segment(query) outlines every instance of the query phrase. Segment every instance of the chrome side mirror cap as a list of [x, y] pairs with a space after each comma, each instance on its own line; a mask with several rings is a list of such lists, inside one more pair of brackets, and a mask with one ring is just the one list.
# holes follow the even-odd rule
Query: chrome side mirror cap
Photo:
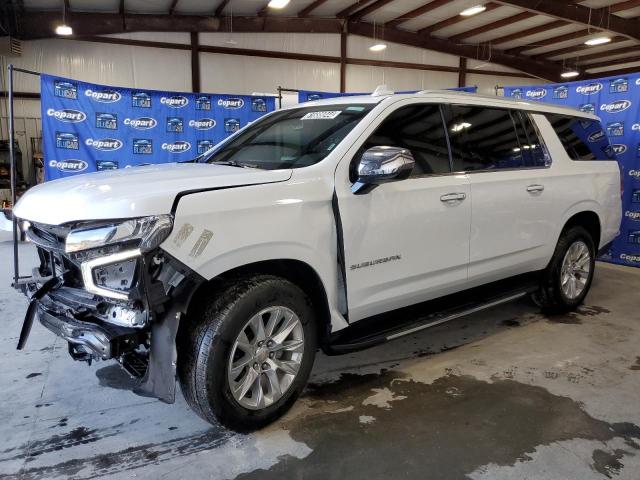
[[415, 161], [410, 151], [404, 148], [388, 146], [376, 146], [365, 151], [362, 155], [357, 166], [357, 179], [352, 188], [353, 193], [358, 194], [366, 193], [379, 184], [406, 179], [409, 177], [414, 167]]

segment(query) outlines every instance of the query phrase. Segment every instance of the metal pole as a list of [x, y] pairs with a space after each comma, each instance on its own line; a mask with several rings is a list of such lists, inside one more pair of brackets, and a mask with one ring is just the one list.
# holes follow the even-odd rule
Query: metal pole
[[278, 86], [278, 93], [279, 109], [282, 109], [282, 87], [280, 86]]
[[17, 169], [14, 145], [14, 100], [13, 95], [14, 91], [13, 86], [14, 67], [10, 63], [8, 67], [9, 73], [9, 94], [8, 98], [9, 104], [9, 145], [10, 167], [10, 181], [11, 185], [13, 236], [14, 274], [14, 288], [18, 288], [19, 274], [18, 245], [18, 226], [17, 219], [14, 213], [17, 199], [16, 185], [17, 181]]

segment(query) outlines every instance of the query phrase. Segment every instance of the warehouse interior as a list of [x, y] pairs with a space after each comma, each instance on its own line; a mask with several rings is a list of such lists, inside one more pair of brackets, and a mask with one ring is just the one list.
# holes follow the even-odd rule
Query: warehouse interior
[[[0, 386], [0, 436], [5, 439], [0, 455], [0, 478], [29, 480], [109, 478], [312, 479], [638, 479], [640, 470], [640, 310], [640, 95], [640, 0], [5, 0], [0, 6], [0, 247], [0, 311], [6, 323], [2, 331]], [[113, 360], [74, 362], [72, 344], [35, 321], [25, 347], [23, 336], [35, 297], [21, 293], [19, 280], [43, 264], [42, 254], [23, 232], [29, 225], [11, 213], [22, 197], [73, 178], [68, 195], [50, 196], [31, 211], [97, 211], [86, 220], [114, 218], [116, 192], [103, 191], [99, 205], [84, 205], [80, 192], [100, 183], [101, 175], [133, 175], [140, 169], [200, 156], [266, 115], [340, 98], [349, 106], [362, 96], [459, 95], [459, 103], [476, 96], [498, 102], [511, 99], [523, 105], [544, 102], [599, 116], [620, 170], [619, 236], [598, 253], [591, 289], [574, 311], [552, 315], [526, 296], [457, 316], [374, 347], [333, 356], [318, 347], [308, 382], [296, 403], [279, 419], [253, 432], [238, 432], [194, 414], [189, 396], [176, 385], [174, 404], [132, 393], [138, 379]], [[342, 282], [364, 265], [368, 272], [396, 263], [394, 247], [378, 257], [361, 258], [344, 268]], [[184, 102], [165, 119], [124, 103], [141, 91], [154, 100], [154, 109]], [[328, 236], [318, 233], [315, 245], [344, 263], [339, 222]], [[126, 206], [133, 212], [145, 191], [164, 188], [160, 176], [155, 187], [131, 176]], [[73, 111], [94, 129], [85, 133], [57, 117], [71, 99], [86, 102]], [[209, 243], [241, 231], [229, 225], [229, 233], [205, 230], [189, 255], [195, 260]], [[215, 205], [208, 218], [235, 221], [225, 205], [243, 202], [240, 194]], [[321, 221], [300, 215], [292, 220], [301, 231], [314, 232]], [[106, 116], [118, 105], [118, 128], [129, 128], [121, 139]], [[192, 119], [186, 111], [204, 98], [214, 101]], [[556, 184], [554, 198], [576, 191], [578, 184]], [[153, 137], [153, 156], [142, 141], [161, 130], [173, 143]], [[371, 243], [402, 245], [402, 231]], [[403, 323], [408, 309], [389, 312], [385, 321]], [[183, 185], [184, 190], [203, 191], [204, 178]], [[316, 211], [335, 212], [339, 195]], [[496, 234], [509, 235], [513, 228], [495, 224]], [[176, 216], [180, 196], [166, 200]], [[372, 223], [394, 216], [371, 212]], [[280, 200], [282, 206], [300, 201], [290, 196]], [[153, 125], [133, 126], [134, 116]], [[496, 216], [508, 208], [496, 200]], [[594, 178], [593, 189], [605, 188]]]

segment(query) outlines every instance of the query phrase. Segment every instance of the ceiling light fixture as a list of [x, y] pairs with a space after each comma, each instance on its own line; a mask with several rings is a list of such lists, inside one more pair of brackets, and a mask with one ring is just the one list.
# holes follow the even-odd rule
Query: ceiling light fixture
[[370, 51], [377, 52], [379, 52], [385, 50], [387, 47], [387, 45], [383, 43], [378, 43], [374, 44], [369, 47]]
[[487, 9], [485, 5], [475, 5], [477, 6], [470, 7], [460, 12], [461, 17], [462, 16], [472, 16], [483, 12]]
[[73, 34], [73, 32], [72, 27], [67, 25], [66, 22], [66, 5], [63, 1], [62, 10], [62, 23], [63, 24], [56, 26], [55, 31], [56, 34], [62, 36], [68, 36]]
[[68, 36], [73, 34], [73, 32], [72, 27], [64, 24], [62, 25], [58, 25], [55, 30], [55, 34], [62, 36]]
[[285, 7], [289, 4], [290, 0], [270, 0], [267, 7], [277, 9], [281, 9]]
[[578, 71], [574, 70], [568, 70], [562, 73], [561, 72], [561, 77], [564, 78], [573, 78], [579, 76], [580, 74]]
[[384, 51], [387, 47], [387, 46], [384, 42], [380, 40], [376, 41], [376, 24], [374, 20], [373, 27], [373, 38], [374, 42], [369, 48], [370, 51], [375, 52], [379, 52]]
[[602, 37], [598, 37], [590, 39], [584, 42], [586, 44], [584, 45], [593, 46], [600, 45], [608, 43], [612, 41], [611, 37], [605, 36], [600, 36]]

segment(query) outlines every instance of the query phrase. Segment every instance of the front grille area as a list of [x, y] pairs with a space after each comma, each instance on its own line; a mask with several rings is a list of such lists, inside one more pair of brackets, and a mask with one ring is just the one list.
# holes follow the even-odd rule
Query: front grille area
[[27, 237], [36, 245], [48, 251], [60, 252], [64, 251], [65, 239], [70, 229], [67, 227], [35, 223], [31, 223], [26, 232]]

